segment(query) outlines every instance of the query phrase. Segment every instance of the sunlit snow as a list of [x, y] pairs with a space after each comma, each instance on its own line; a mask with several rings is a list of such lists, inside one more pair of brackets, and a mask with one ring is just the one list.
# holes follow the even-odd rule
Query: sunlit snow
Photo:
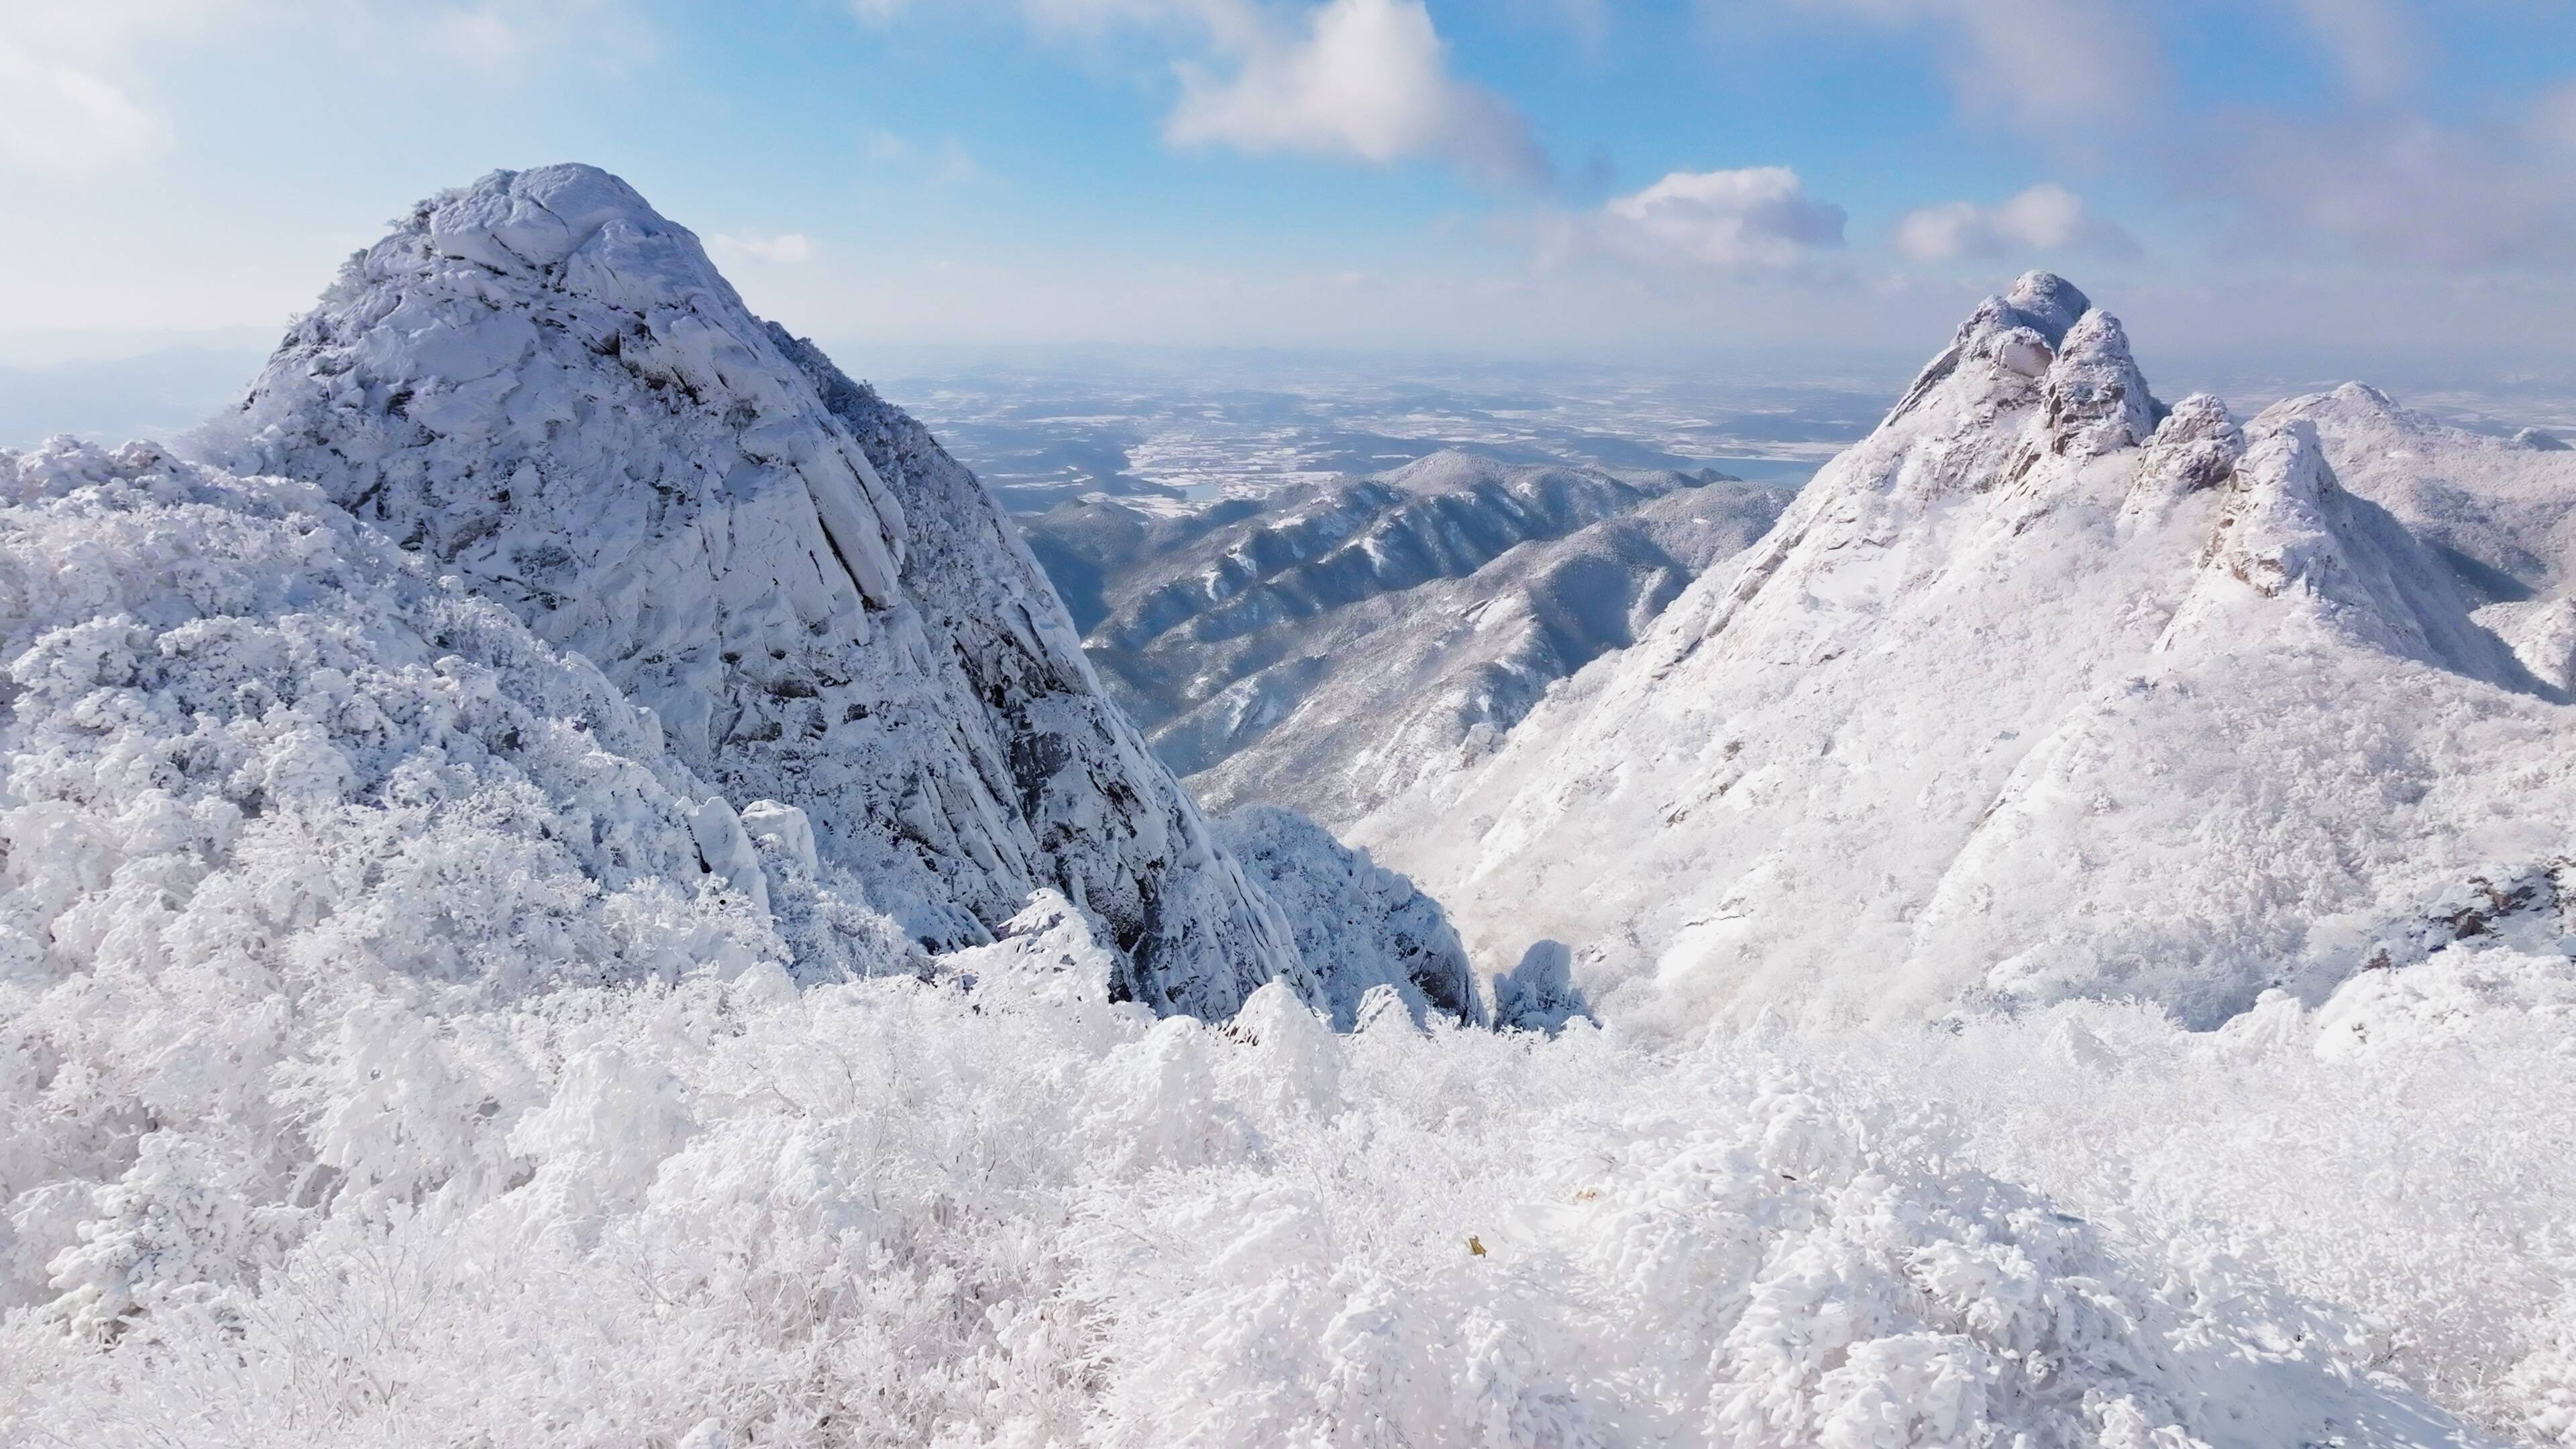
[[[1411, 760], [1360, 830], [1375, 858], [1272, 806], [1208, 822], [1100, 686], [1062, 604], [985, 490], [910, 418], [741, 305], [688, 235], [600, 171], [548, 167], [433, 198], [358, 259], [193, 454], [58, 440], [0, 461], [0, 1443], [50, 1445], [1273, 1446], [2234, 1446], [2576, 1444], [2576, 868], [2568, 858], [2571, 454], [2441, 428], [2360, 387], [2290, 401], [2241, 424], [2214, 398], [2156, 402], [2111, 317], [2051, 276], [1985, 304], [1876, 433], [1825, 470], [1759, 543], [1603, 636], [1583, 672]], [[1535, 593], [1513, 582], [1391, 612], [1500, 632]], [[1452, 584], [1584, 536], [1590, 517], [1476, 548]], [[1216, 567], [1194, 615], [1288, 596]], [[1223, 545], [1334, 558], [1276, 519]]]

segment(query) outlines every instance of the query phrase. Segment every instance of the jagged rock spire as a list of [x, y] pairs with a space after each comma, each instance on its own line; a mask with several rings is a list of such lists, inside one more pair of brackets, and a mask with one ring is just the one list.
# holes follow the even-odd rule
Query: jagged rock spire
[[1950, 344], [1923, 369], [1881, 427], [1924, 413], [1983, 419], [2038, 404], [2038, 451], [2065, 456], [2092, 457], [2144, 442], [2162, 415], [2132, 357], [2126, 333], [2117, 319], [2095, 308], [2083, 292], [2053, 273], [2027, 272], [2005, 293], [1985, 299], [1961, 325]]
[[[2501, 640], [2477, 624], [2448, 567], [2387, 512], [2341, 488], [2313, 421], [2292, 417], [2259, 421], [2243, 445], [2202, 557], [2204, 567], [2158, 648], [2214, 650], [2241, 647], [2245, 640], [2279, 637], [2285, 627], [2310, 626], [2359, 645], [2521, 691], [2537, 683]], [[2253, 597], [2265, 601], [2261, 613], [2250, 607]]]
[[2059, 354], [2048, 368], [2041, 383], [2044, 411], [2042, 421], [2051, 451], [2067, 456], [2094, 457], [2144, 442], [2154, 428], [2158, 409], [2133, 359], [2124, 328], [2117, 319], [2097, 309], [2085, 312], [2062, 336]]

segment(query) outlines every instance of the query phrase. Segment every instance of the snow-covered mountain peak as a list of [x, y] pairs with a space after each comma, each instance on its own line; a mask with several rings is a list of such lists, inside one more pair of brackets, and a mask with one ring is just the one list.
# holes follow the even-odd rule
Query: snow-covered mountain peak
[[605, 171], [561, 166], [495, 174], [422, 203], [347, 265], [315, 311], [297, 322], [236, 413], [207, 429], [200, 446], [234, 470], [296, 476], [588, 659], [663, 719], [679, 757], [737, 801], [775, 799], [808, 812], [820, 860], [866, 880], [877, 903], [933, 948], [982, 942], [1038, 889], [1054, 888], [1101, 920], [1130, 973], [1119, 986], [1155, 1006], [1223, 1016], [1264, 981], [1287, 978], [1315, 997], [1288, 923], [1213, 837], [1192, 802], [1101, 692], [1061, 604], [986, 490], [915, 422], [744, 306], [691, 235]]
[[[2204, 551], [2202, 575], [2158, 648], [2239, 649], [2256, 640], [2302, 639], [2308, 629], [2324, 630], [2342, 641], [2425, 663], [2514, 690], [2531, 691], [2539, 684], [2495, 635], [2477, 623], [2451, 569], [2386, 510], [2341, 487], [2315, 420], [2297, 415], [2267, 414], [2253, 425]], [[2249, 607], [2244, 590], [2269, 604]], [[2356, 388], [2391, 408], [2382, 394]]]
[[2356, 963], [2323, 919], [2382, 911], [2475, 862], [2557, 849], [2561, 832], [2526, 796], [2571, 787], [2551, 765], [2508, 817], [2489, 807], [2527, 747], [2468, 760], [2460, 730], [2541, 741], [2562, 732], [2575, 629], [2553, 537], [2576, 536], [2576, 478], [2559, 455], [2441, 428], [2360, 387], [2282, 405], [2242, 428], [2212, 396], [2156, 404], [2117, 321], [2059, 279], [2036, 274], [1981, 305], [1881, 426], [1822, 470], [1740, 568], [1701, 576], [1631, 648], [1603, 657], [1532, 711], [1498, 750], [1423, 781], [1358, 824], [1355, 836], [1452, 904], [1465, 937], [1497, 968], [1539, 949], [1571, 949], [1575, 984], [1608, 1013], [1685, 1028], [1778, 1005], [1828, 1016], [1939, 1011], [1976, 992], [2013, 1000], [2137, 993], [2194, 1020], [2223, 1019], [2282, 970], [2345, 971]]
[[1384, 483], [1418, 493], [1436, 493], [1457, 491], [1483, 485], [1505, 485], [1512, 477], [1515, 467], [1486, 456], [1456, 448], [1443, 448], [1379, 476]]
[[667, 221], [624, 181], [595, 167], [566, 163], [517, 172], [493, 172], [470, 186], [436, 196], [416, 207], [413, 218], [437, 253], [476, 262], [497, 272], [531, 274], [559, 268], [612, 226], [620, 229], [619, 242], [635, 254], [653, 258], [657, 264], [638, 269], [634, 279], [666, 278], [722, 287], [689, 233]]
[[2095, 307], [2081, 291], [2052, 273], [2026, 273], [2006, 293], [1985, 299], [1961, 325], [1948, 346], [1927, 365], [1881, 425], [1880, 435], [1950, 438], [1905, 490], [1929, 496], [1972, 476], [1980, 489], [2024, 482], [2042, 456], [2085, 461], [2144, 443], [2164, 415], [2135, 362], [2125, 330], [2117, 318]]
[[2092, 306], [2084, 294], [2056, 275], [2035, 270], [2022, 276], [2006, 293], [1985, 298], [1960, 326], [1949, 346], [1927, 364], [1889, 418], [1908, 413], [1937, 386], [1959, 375], [1963, 365], [1981, 362], [2024, 380], [2038, 377], [2051, 362], [2069, 330]]
[[2317, 584], [2338, 553], [2335, 522], [2326, 516], [2337, 490], [2314, 425], [2303, 419], [2267, 420], [2256, 429], [2205, 560], [2266, 597], [2277, 597], [2298, 583]]
[[235, 418], [217, 426], [215, 448], [236, 460], [315, 477], [380, 523], [408, 511], [415, 546], [466, 563], [478, 585], [610, 657], [650, 657], [659, 668], [635, 686], [687, 743], [704, 752], [721, 648], [692, 611], [649, 606], [633, 573], [600, 590], [559, 587], [580, 564], [589, 513], [622, 494], [650, 491], [642, 532], [656, 535], [675, 512], [715, 495], [761, 516], [773, 532], [786, 515], [813, 514], [831, 547], [782, 583], [786, 607], [807, 629], [834, 626], [864, 635], [872, 622], [863, 604], [894, 605], [905, 534], [902, 505], [685, 229], [660, 217], [624, 182], [591, 166], [565, 165], [491, 175], [418, 204], [384, 240], [352, 259], [316, 310], [298, 322]]
[[2054, 345], [2094, 306], [2087, 295], [2059, 275], [2036, 269], [2023, 273], [1999, 300], [2023, 323], [2041, 331]]

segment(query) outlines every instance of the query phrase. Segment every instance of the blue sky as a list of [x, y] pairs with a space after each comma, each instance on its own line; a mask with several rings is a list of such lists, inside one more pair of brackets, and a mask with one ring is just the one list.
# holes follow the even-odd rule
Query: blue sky
[[755, 306], [826, 339], [864, 344], [1109, 342], [1419, 348], [1532, 356], [1635, 356], [1741, 347], [1926, 351], [1972, 299], [2032, 264], [2067, 272], [2149, 339], [2180, 351], [2419, 353], [2567, 360], [2576, 338], [2576, 5], [2567, 0], [1773, 0], [793, 0], [713, 6], [637, 0], [80, 0], [22, 0], [0, 11], [0, 356], [111, 349], [140, 334], [271, 332], [409, 200], [493, 168], [580, 158], [610, 167], [706, 238]]

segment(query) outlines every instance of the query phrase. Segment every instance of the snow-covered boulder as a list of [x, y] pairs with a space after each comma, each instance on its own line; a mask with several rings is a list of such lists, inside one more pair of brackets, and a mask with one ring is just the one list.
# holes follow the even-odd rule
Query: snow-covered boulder
[[1301, 954], [1326, 984], [1326, 996], [1317, 1003], [1345, 1031], [1359, 1022], [1363, 998], [1374, 988], [1394, 989], [1417, 1021], [1427, 1010], [1474, 1023], [1488, 1015], [1477, 996], [1472, 965], [1438, 902], [1418, 891], [1406, 877], [1379, 866], [1303, 816], [1278, 806], [1248, 806], [1217, 822], [1218, 835], [1291, 922]]
[[233, 467], [300, 477], [598, 667], [661, 717], [675, 753], [734, 800], [772, 799], [805, 812], [820, 860], [861, 874], [872, 896], [930, 947], [982, 942], [1038, 888], [1058, 888], [1108, 925], [1124, 963], [1119, 989], [1160, 1008], [1223, 1015], [1272, 978], [1314, 993], [1283, 922], [1217, 847], [1193, 804], [1100, 692], [1057, 597], [980, 484], [910, 419], [745, 307], [693, 238], [611, 175], [586, 166], [497, 173], [419, 204], [385, 239], [352, 258], [315, 310], [296, 323], [237, 411], [209, 426], [200, 445]]

